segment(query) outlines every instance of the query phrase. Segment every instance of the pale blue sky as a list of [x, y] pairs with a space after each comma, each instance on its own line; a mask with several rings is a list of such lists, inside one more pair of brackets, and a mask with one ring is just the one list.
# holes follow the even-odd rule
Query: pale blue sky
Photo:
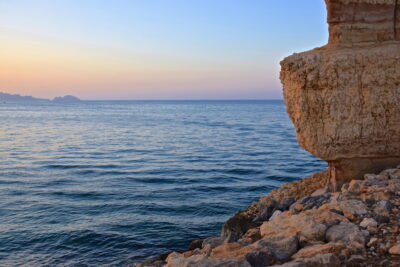
[[[323, 0], [288, 0], [284, 1], [262, 0], [247, 1], [241, 0], [127, 0], [99, 1], [81, 0], [38, 0], [32, 1], [12, 0], [0, 0], [0, 42], [7, 48], [0, 52], [0, 59], [10, 64], [2, 67], [9, 70], [8, 76], [0, 76], [1, 90], [49, 97], [62, 94], [74, 94], [87, 99], [260, 99], [281, 97], [281, 88], [278, 77], [279, 61], [287, 55], [320, 46], [328, 41], [325, 4]], [[18, 56], [13, 60], [13, 53]]]

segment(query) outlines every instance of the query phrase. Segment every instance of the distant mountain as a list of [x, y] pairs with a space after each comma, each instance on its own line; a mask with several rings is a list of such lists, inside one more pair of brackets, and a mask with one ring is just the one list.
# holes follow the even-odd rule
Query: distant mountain
[[82, 101], [78, 98], [70, 95], [68, 95], [61, 97], [57, 97], [52, 100], [53, 102], [62, 103], [66, 103], [77, 102]]
[[0, 92], [0, 101], [4, 101], [19, 102], [23, 102], [42, 101], [48, 101], [50, 100], [46, 99], [35, 98], [31, 96], [22, 96], [18, 94], [11, 94]]
[[[11, 94], [0, 92], [0, 101], [3, 102], [29, 102], [46, 101], [50, 101], [49, 99], [36, 98], [31, 96], [22, 96], [18, 94]], [[61, 97], [57, 97], [52, 100], [51, 101], [57, 103], [68, 103], [82, 101], [78, 98], [70, 95], [68, 95]]]

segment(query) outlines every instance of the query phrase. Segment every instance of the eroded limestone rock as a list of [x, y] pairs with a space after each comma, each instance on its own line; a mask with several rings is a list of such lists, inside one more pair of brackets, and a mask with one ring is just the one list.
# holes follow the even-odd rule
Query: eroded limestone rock
[[332, 170], [331, 178], [341, 181], [362, 178], [362, 174], [368, 172], [378, 172], [383, 169], [397, 166], [400, 160], [400, 4], [395, 0], [326, 0], [328, 11], [328, 19], [330, 35], [328, 45], [306, 52], [292, 55], [281, 62], [282, 69], [281, 74], [287, 111], [296, 128], [298, 140], [301, 146], [316, 156], [328, 161]]

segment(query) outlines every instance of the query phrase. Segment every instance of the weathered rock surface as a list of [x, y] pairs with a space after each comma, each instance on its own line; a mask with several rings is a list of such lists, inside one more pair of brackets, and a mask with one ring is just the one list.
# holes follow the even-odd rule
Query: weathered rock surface
[[333, 226], [328, 229], [326, 233], [326, 239], [327, 241], [338, 242], [343, 242], [349, 244], [353, 243], [354, 242], [358, 243], [364, 246], [366, 241], [366, 237], [363, 234], [358, 226], [352, 223], [347, 222], [343, 222], [341, 223]]
[[313, 241], [323, 241], [327, 227], [323, 224], [316, 222], [312, 217], [305, 214], [300, 214], [298, 215], [286, 216], [282, 215], [275, 219], [276, 220], [266, 222], [261, 226], [260, 230], [263, 237], [276, 237], [280, 236], [289, 237], [298, 235], [303, 237], [308, 240]]
[[352, 46], [355, 44], [366, 44], [364, 45], [386, 42], [400, 39], [400, 6], [396, 0], [327, 0], [328, 12], [328, 19], [330, 35], [329, 44], [332, 45]]
[[343, 180], [360, 179], [362, 174], [368, 172], [377, 172], [383, 169], [396, 166], [400, 158], [400, 26], [400, 4], [395, 0], [326, 0], [328, 8], [328, 19], [330, 33], [329, 44], [323, 47], [288, 57], [281, 62], [282, 69], [281, 74], [287, 111], [296, 128], [298, 140], [301, 146], [316, 156], [330, 162], [333, 179]]
[[295, 236], [289, 237], [279, 236], [277, 237], [269, 237], [262, 239], [255, 243], [255, 247], [267, 248], [271, 251], [275, 258], [281, 261], [287, 261], [293, 254], [297, 252], [299, 246], [298, 242], [298, 238]]

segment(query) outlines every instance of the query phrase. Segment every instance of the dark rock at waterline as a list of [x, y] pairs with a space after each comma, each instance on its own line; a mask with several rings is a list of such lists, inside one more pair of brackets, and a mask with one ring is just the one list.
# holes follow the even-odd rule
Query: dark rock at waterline
[[135, 267], [160, 267], [164, 265], [167, 258], [172, 252], [173, 251], [168, 251], [170, 252], [164, 253], [162, 254], [152, 258], [146, 260], [136, 265]]
[[202, 246], [204, 239], [200, 239], [196, 240], [191, 241], [191, 243], [189, 245], [188, 250], [194, 250], [198, 248], [201, 249], [202, 247]]
[[273, 259], [271, 256], [271, 254], [264, 252], [260, 251], [257, 251], [253, 252], [246, 254], [245, 259], [250, 263], [252, 267], [269, 267]]
[[259, 222], [255, 222], [254, 220], [259, 212], [259, 207], [258, 203], [254, 203], [245, 210], [238, 212], [234, 216], [224, 223], [221, 233], [221, 236], [228, 242], [234, 242], [238, 240], [242, 236], [250, 229], [259, 226], [260, 224]]

